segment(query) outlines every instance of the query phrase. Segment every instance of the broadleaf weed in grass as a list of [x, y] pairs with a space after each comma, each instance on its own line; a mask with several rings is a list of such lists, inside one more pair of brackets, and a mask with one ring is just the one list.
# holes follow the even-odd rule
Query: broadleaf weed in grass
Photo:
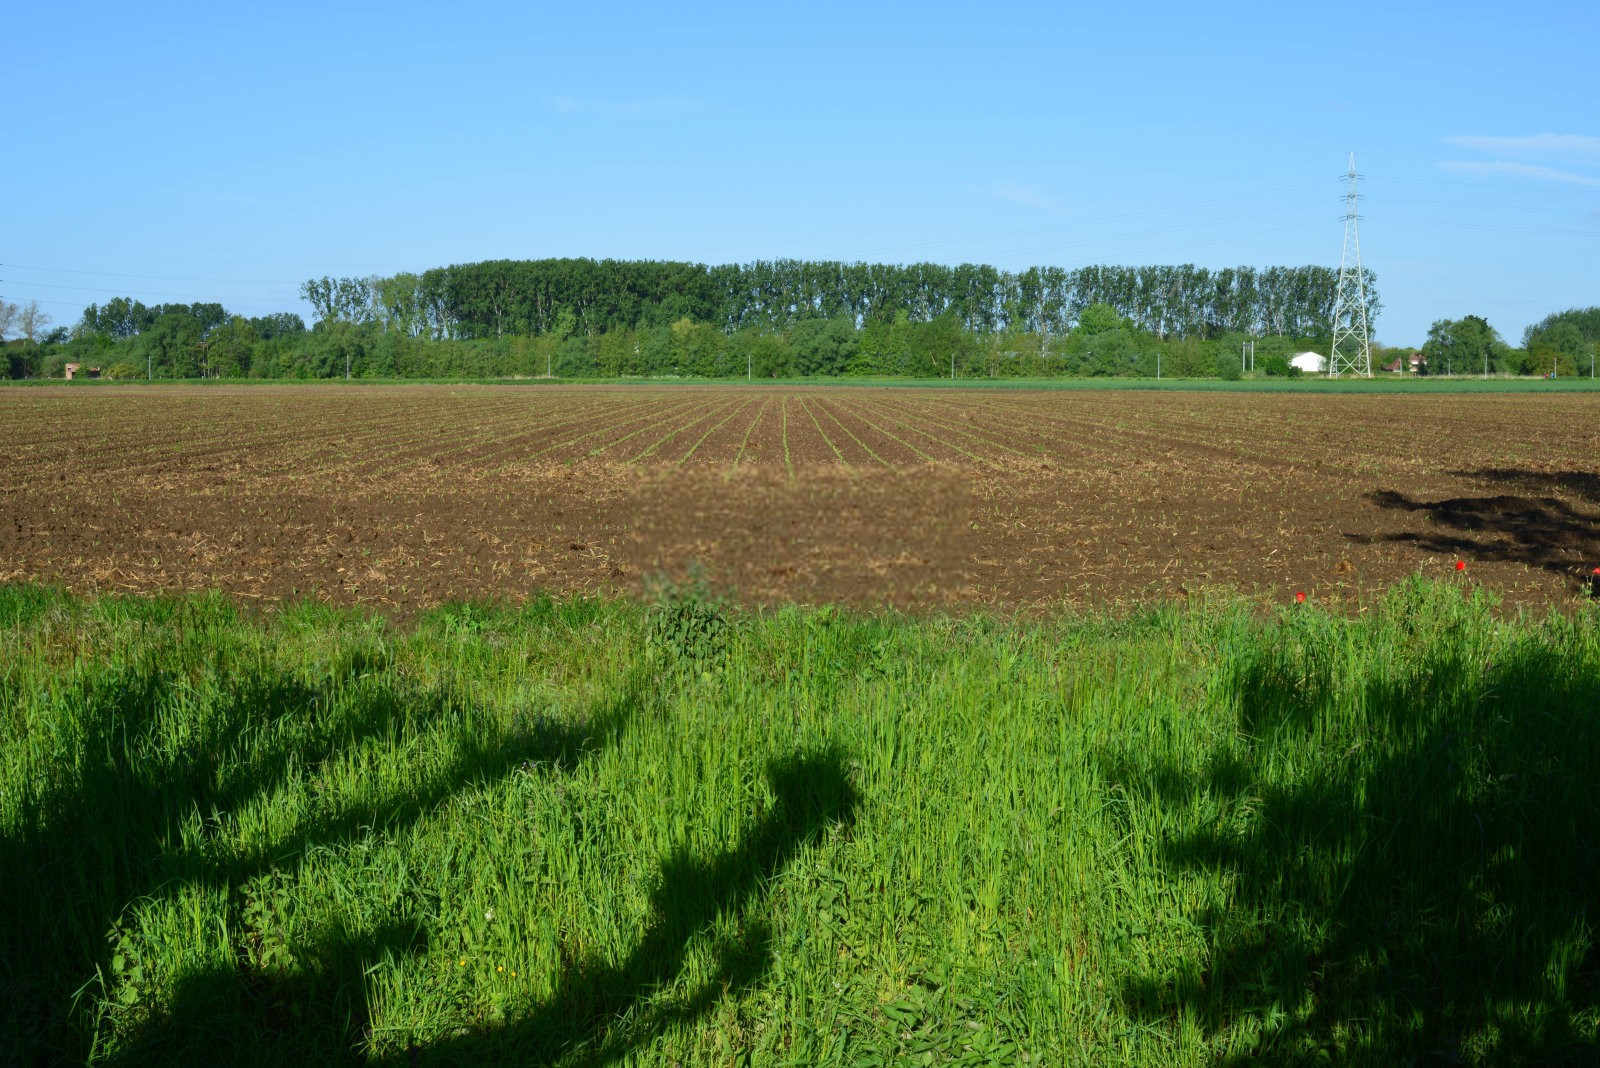
[[704, 576], [696, 570], [684, 582], [676, 582], [664, 577], [654, 579], [650, 606], [647, 615], [646, 646], [651, 653], [679, 664], [707, 669], [721, 666], [728, 651], [733, 626], [728, 605], [714, 594]]

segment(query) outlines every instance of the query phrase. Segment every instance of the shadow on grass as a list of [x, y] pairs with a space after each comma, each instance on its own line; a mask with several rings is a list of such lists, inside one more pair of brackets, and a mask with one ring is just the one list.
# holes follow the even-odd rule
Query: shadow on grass
[[1227, 904], [1200, 912], [1205, 953], [1132, 980], [1123, 993], [1131, 1012], [1154, 1020], [1193, 1019], [1209, 1034], [1219, 1060], [1242, 1063], [1600, 1063], [1600, 959], [1594, 927], [1600, 915], [1600, 674], [1551, 643], [1526, 643], [1486, 670], [1445, 638], [1416, 661], [1409, 674], [1342, 695], [1273, 651], [1234, 667], [1232, 693], [1244, 741], [1225, 747], [1199, 769], [1112, 762], [1107, 775], [1141, 802], [1185, 814], [1164, 847], [1162, 863], [1180, 873], [1220, 879]]
[[[323, 1063], [434, 1064], [603, 1064], [647, 1043], [669, 1025], [699, 1017], [725, 995], [749, 987], [765, 973], [770, 961], [770, 932], [760, 915], [765, 885], [828, 827], [850, 821], [856, 802], [843, 761], [827, 752], [776, 763], [767, 770], [776, 803], [736, 847], [703, 860], [681, 855], [667, 859], [651, 903], [651, 920], [639, 945], [620, 965], [573, 961], [556, 995], [530, 1013], [375, 1060], [364, 1060], [360, 1051], [370, 1032], [364, 973], [375, 965], [424, 951], [426, 932], [418, 925], [394, 925], [373, 933], [332, 932], [296, 952], [309, 965], [287, 974], [267, 974], [245, 965], [187, 975], [160, 1017], [120, 1049], [112, 1064], [203, 1063], [220, 1058], [230, 1063], [282, 1064], [311, 1058]], [[685, 996], [660, 1005], [656, 996], [679, 979], [692, 942], [721, 917], [741, 932], [714, 949], [716, 962], [709, 976]]]
[[[640, 943], [621, 964], [573, 963], [553, 998], [530, 1014], [508, 1024], [441, 1041], [390, 1061], [395, 1064], [565, 1063], [579, 1065], [608, 1063], [648, 1042], [672, 1023], [693, 1019], [713, 1006], [724, 994], [746, 988], [760, 978], [770, 963], [770, 930], [761, 918], [766, 884], [830, 827], [849, 824], [858, 801], [839, 753], [827, 751], [777, 761], [766, 771], [776, 801], [736, 847], [702, 860], [680, 854], [663, 862], [660, 885], [651, 898], [651, 920]], [[717, 962], [709, 977], [684, 997], [662, 1005], [655, 999], [680, 976], [692, 941], [722, 917], [742, 932], [715, 949]]]
[[[289, 676], [250, 676], [214, 705], [185, 701], [180, 684], [156, 669], [123, 673], [77, 695], [71, 747], [86, 763], [19, 813], [21, 832], [0, 838], [0, 1027], [10, 1044], [0, 1059], [22, 1063], [206, 1064], [361, 1063], [371, 1040], [370, 971], [428, 951], [430, 908], [402, 906], [385, 921], [361, 920], [294, 941], [291, 963], [271, 959], [248, 912], [251, 881], [291, 870], [317, 847], [354, 848], [375, 833], [405, 829], [464, 789], [521, 769], [567, 770], [618, 736], [645, 705], [646, 674], [636, 671], [620, 695], [567, 724], [528, 718], [512, 730], [498, 729], [448, 694], [417, 692], [369, 681], [346, 684], [334, 713], [328, 689], [308, 688]], [[857, 802], [840, 755], [825, 751], [795, 757], [767, 768], [774, 802], [738, 843], [712, 857], [673, 856], [664, 861], [647, 931], [623, 962], [571, 961], [555, 996], [529, 1014], [399, 1054], [389, 1063], [603, 1063], [710, 1009], [724, 994], [757, 982], [770, 964], [770, 936], [761, 910], [768, 882], [829, 827], [850, 821]], [[142, 1020], [123, 1019], [114, 1051], [92, 1050], [97, 973], [118, 993], [137, 987], [115, 943], [132, 910], [177, 901], [196, 887], [228, 897], [231, 961], [186, 969], [177, 980], [143, 979], [150, 989], [165, 989], [145, 1010]], [[371, 741], [404, 743], [445, 732], [449, 758], [408, 778], [404, 787], [303, 818], [263, 849], [239, 850], [219, 830], [227, 817]], [[690, 947], [721, 919], [740, 933], [716, 946], [711, 974], [690, 991], [679, 989]]]
[[[1500, 495], [1450, 498], [1433, 501], [1418, 500], [1396, 491], [1384, 490], [1367, 494], [1367, 499], [1384, 510], [1410, 512], [1428, 520], [1428, 528], [1384, 534], [1346, 534], [1347, 538], [1361, 544], [1410, 544], [1429, 552], [1459, 556], [1474, 560], [1519, 563], [1563, 576], [1577, 588], [1600, 595], [1600, 583], [1591, 571], [1600, 564], [1600, 510], [1549, 496]], [[1571, 473], [1544, 476], [1509, 470], [1460, 473], [1467, 476], [1550, 490], [1559, 489], [1592, 501], [1594, 476]]]
[[[643, 676], [635, 676], [622, 694], [569, 724], [528, 717], [508, 730], [490, 723], [448, 694], [405, 690], [369, 682], [351, 683], [341, 694], [342, 714], [330, 711], [333, 690], [309, 688], [288, 675], [250, 675], [213, 704], [186, 700], [181, 684], [154, 667], [126, 671], [64, 698], [73, 705], [57, 744], [81, 765], [20, 805], [11, 832], [0, 839], [0, 1025], [16, 1063], [81, 1063], [92, 1026], [73, 1006], [99, 976], [111, 977], [118, 966], [107, 940], [132, 905], [177, 898], [197, 884], [230, 895], [247, 879], [297, 860], [314, 847], [347, 845], [378, 830], [401, 830], [459, 791], [527, 765], [567, 767], [618, 736], [643, 702]], [[404, 924], [372, 933], [332, 932], [301, 956], [318, 963], [300, 981], [301, 999], [274, 998], [240, 951], [241, 966], [225, 975], [205, 975], [186, 985], [204, 995], [179, 1004], [146, 1027], [130, 1048], [130, 1060], [214, 1059], [213, 1052], [189, 1043], [213, 1030], [231, 990], [257, 1006], [266, 1042], [279, 1022], [296, 1033], [296, 1051], [344, 1058], [364, 1028], [365, 1007], [350, 1000], [362, 990], [362, 967], [384, 954], [416, 949], [420, 931]], [[218, 820], [371, 740], [406, 740], [442, 730], [451, 734], [450, 757], [394, 790], [298, 823], [268, 849], [242, 853], [215, 839]], [[197, 844], [192, 824], [197, 813], [203, 818]]]

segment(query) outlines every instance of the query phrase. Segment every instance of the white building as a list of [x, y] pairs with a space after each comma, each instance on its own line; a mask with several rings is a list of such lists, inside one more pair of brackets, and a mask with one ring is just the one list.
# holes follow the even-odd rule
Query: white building
[[1293, 355], [1289, 361], [1292, 366], [1307, 374], [1327, 374], [1327, 358], [1315, 352], [1307, 351]]

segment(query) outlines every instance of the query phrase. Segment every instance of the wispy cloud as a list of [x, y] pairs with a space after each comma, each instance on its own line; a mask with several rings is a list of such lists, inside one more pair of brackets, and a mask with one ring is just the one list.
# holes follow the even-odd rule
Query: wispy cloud
[[1509, 161], [1463, 161], [1451, 160], [1439, 162], [1440, 167], [1455, 172], [1488, 175], [1505, 175], [1593, 187], [1600, 187], [1600, 178], [1546, 166]]
[[1457, 136], [1444, 138], [1447, 144], [1497, 154], [1548, 156], [1557, 155], [1600, 155], [1600, 136], [1573, 134], [1540, 133], [1526, 136]]
[[682, 97], [655, 97], [614, 99], [566, 96], [557, 96], [550, 99], [550, 106], [558, 115], [591, 116], [604, 118], [667, 121], [682, 119], [704, 111], [703, 101]]
[[997, 198], [1019, 206], [1043, 212], [1054, 213], [1060, 210], [1060, 202], [1039, 186], [998, 180], [991, 185], [991, 193]]

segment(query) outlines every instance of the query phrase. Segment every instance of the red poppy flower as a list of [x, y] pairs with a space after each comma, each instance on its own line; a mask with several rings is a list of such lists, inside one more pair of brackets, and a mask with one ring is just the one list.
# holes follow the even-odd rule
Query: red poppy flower
[[[1295, 602], [1302, 604], [1306, 602], [1306, 593], [1297, 591], [1295, 594]], [[1599, 568], [1596, 572], [1600, 572]]]
[[1455, 564], [1455, 570], [1459, 572], [1465, 570], [1467, 565], [1466, 565], [1465, 561], [1459, 560]]

